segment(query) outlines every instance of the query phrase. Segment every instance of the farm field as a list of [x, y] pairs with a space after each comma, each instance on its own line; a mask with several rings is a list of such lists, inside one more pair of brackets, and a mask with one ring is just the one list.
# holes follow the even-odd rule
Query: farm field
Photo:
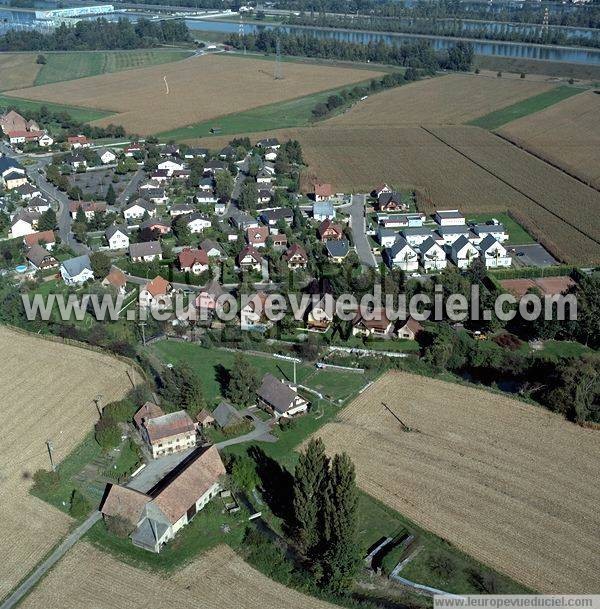
[[21, 604], [22, 609], [40, 609], [59, 605], [64, 609], [87, 609], [92, 606], [98, 609], [143, 609], [150, 604], [157, 607], [177, 607], [181, 609], [207, 609], [231, 607], [243, 607], [247, 609], [331, 609], [336, 606], [295, 591], [269, 579], [251, 567], [226, 546], [218, 546], [171, 576], [165, 576], [128, 565], [84, 542], [79, 542]]
[[12, 91], [9, 95], [21, 98], [61, 103], [66, 99], [74, 105], [118, 112], [117, 116], [97, 121], [98, 126], [112, 122], [123, 125], [127, 131], [142, 134], [157, 133], [212, 119], [216, 117], [280, 101], [361, 81], [379, 75], [378, 71], [290, 63], [286, 64], [286, 78], [279, 81], [273, 80], [272, 62], [211, 55], [168, 64], [97, 76], [65, 83], [45, 85]]
[[[404, 373], [390, 373], [378, 381], [318, 432], [330, 452], [346, 451], [355, 462], [358, 482], [362, 489], [425, 528], [447, 540], [478, 560], [540, 592], [599, 593], [600, 574], [594, 565], [600, 552], [600, 515], [596, 509], [600, 496], [600, 478], [595, 464], [600, 457], [596, 431], [580, 428], [545, 410], [482, 390]], [[382, 408], [383, 399], [415, 432], [403, 433], [394, 418]]]
[[10, 97], [0, 94], [0, 113], [3, 113], [5, 108], [10, 107], [16, 107], [17, 111], [21, 112], [34, 111], [39, 111], [42, 106], [53, 112], [67, 112], [73, 119], [83, 122], [89, 122], [113, 115], [112, 112], [103, 111], [77, 107], [61, 104], [49, 103], [41, 101], [34, 101], [18, 98]]
[[0, 349], [3, 355], [3, 364], [0, 370], [0, 379], [3, 386], [0, 415], [0, 477], [2, 481], [2, 492], [0, 496], [0, 552], [3, 557], [2, 576], [0, 580], [0, 599], [4, 597], [65, 534], [72, 522], [70, 517], [30, 494], [31, 476], [38, 468], [50, 468], [45, 440], [52, 439], [55, 459], [58, 463], [82, 441], [97, 419], [97, 413], [92, 399], [102, 393], [104, 403], [121, 398], [131, 386], [126, 370], [128, 365], [108, 356], [15, 332], [0, 326]]
[[0, 55], [0, 91], [33, 85], [41, 65], [35, 63], [36, 55], [32, 53], [6, 53], [2, 52]]
[[557, 165], [595, 187], [600, 189], [600, 95], [588, 91], [575, 97], [567, 99], [540, 112], [512, 122], [502, 127], [498, 133], [516, 144]]

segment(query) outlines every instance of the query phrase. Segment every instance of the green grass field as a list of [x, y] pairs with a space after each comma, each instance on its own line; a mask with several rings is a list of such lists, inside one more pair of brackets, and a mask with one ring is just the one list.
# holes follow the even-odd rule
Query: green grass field
[[497, 129], [505, 124], [517, 119], [542, 110], [561, 101], [577, 94], [581, 93], [583, 89], [566, 86], [560, 86], [551, 90], [529, 98], [483, 116], [468, 123], [469, 124], [491, 130]]
[[34, 101], [16, 97], [11, 97], [0, 94], [0, 114], [4, 108], [10, 107], [14, 107], [19, 111], [25, 112], [28, 111], [36, 111], [44, 106], [49, 110], [57, 113], [62, 112], [66, 112], [74, 119], [81, 122], [91, 122], [114, 114], [113, 112], [96, 110], [46, 102]]
[[485, 223], [494, 218], [504, 225], [505, 228], [509, 235], [509, 239], [505, 243], [505, 245], [520, 245], [531, 244], [536, 242], [534, 238], [516, 221], [507, 213], [497, 213], [491, 214], [468, 214], [466, 218], [468, 222]]
[[52, 53], [45, 55], [47, 62], [40, 70], [35, 80], [35, 85], [41, 85], [109, 73], [167, 63], [183, 59], [191, 55], [191, 51], [179, 50], [169, 50], [144, 49], [129, 51], [91, 51]]

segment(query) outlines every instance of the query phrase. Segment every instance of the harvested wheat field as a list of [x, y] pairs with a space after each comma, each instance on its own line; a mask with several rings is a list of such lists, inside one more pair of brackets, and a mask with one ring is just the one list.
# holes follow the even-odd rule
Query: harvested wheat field
[[245, 609], [333, 609], [335, 606], [297, 592], [269, 579], [251, 567], [226, 546], [217, 547], [171, 576], [163, 576], [127, 565], [86, 543], [79, 543], [53, 570], [22, 603], [22, 609], [45, 609], [59, 606], [63, 609], [145, 609], [149, 606], [165, 609], [173, 607], [180, 609], [229, 609], [237, 607]]
[[349, 111], [327, 121], [327, 125], [337, 125], [347, 127], [355, 126], [359, 127], [412, 126], [422, 124], [457, 124], [464, 123], [499, 109], [552, 89], [555, 86], [541, 82], [530, 82], [522, 80], [503, 80], [484, 76], [454, 74], [415, 82], [408, 85], [391, 89], [372, 96], [356, 105]]
[[131, 387], [126, 364], [103, 354], [46, 340], [0, 327], [0, 350], [2, 357], [0, 377], [0, 477], [2, 484], [0, 499], [0, 552], [3, 563], [0, 572], [0, 598], [4, 597], [65, 534], [71, 523], [70, 517], [28, 493], [31, 474], [40, 468], [50, 469], [45, 441], [51, 439], [55, 449], [55, 459], [59, 461], [81, 442], [98, 418], [92, 398], [102, 393], [104, 403], [121, 398]]
[[28, 53], [0, 53], [0, 91], [25, 87], [33, 84], [39, 71], [42, 66], [35, 63], [36, 55]]
[[90, 108], [114, 111], [118, 114], [94, 122], [98, 125], [121, 124], [128, 132], [147, 134], [165, 131], [227, 114], [369, 79], [380, 74], [376, 71], [295, 63], [286, 63], [285, 79], [273, 80], [273, 63], [264, 60], [218, 55], [208, 55], [162, 65], [53, 84], [11, 91], [10, 95], [30, 99], [61, 103]]
[[[546, 593], [600, 593], [600, 573], [597, 562], [600, 555], [600, 474], [597, 465], [600, 460], [600, 432], [578, 427], [543, 409], [482, 390], [404, 373], [391, 373], [384, 376], [340, 413], [338, 419], [318, 432], [331, 452], [346, 451], [355, 462], [360, 487], [425, 528], [447, 540], [482, 562], [533, 589]], [[403, 433], [398, 423], [382, 406], [383, 400], [414, 432]]]
[[600, 189], [600, 95], [591, 90], [556, 104], [544, 110], [512, 122], [498, 130], [506, 138], [554, 164]]

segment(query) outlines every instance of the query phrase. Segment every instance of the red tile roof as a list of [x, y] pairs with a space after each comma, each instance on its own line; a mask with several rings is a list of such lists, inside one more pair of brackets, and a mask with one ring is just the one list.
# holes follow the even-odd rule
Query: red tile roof
[[179, 261], [180, 268], [184, 269], [193, 267], [196, 264], [204, 265], [208, 265], [209, 260], [207, 252], [202, 249], [196, 249], [186, 248], [180, 252], [178, 257]]
[[30, 247], [43, 241], [48, 244], [52, 244], [55, 243], [55, 238], [54, 231], [50, 230], [45, 230], [47, 231], [42, 231], [33, 233], [25, 236], [24, 239], [26, 246]]
[[326, 198], [331, 197], [333, 193], [333, 189], [331, 184], [327, 183], [314, 183], [314, 195]]
[[171, 284], [167, 280], [160, 276], [157, 276], [151, 281], [146, 285], [144, 289], [150, 293], [154, 297], [165, 295], [170, 291]]
[[247, 240], [250, 245], [260, 244], [264, 244], [268, 238], [269, 232], [268, 227], [256, 227], [252, 228], [248, 228], [246, 231]]
[[148, 434], [149, 440], [153, 443], [165, 438], [187, 433], [195, 429], [193, 421], [184, 410], [174, 412], [165, 414], [145, 420], [143, 424]]
[[113, 484], [110, 488], [108, 493], [101, 507], [102, 515], [124, 518], [135, 527], [141, 519], [143, 509], [145, 505], [151, 501], [150, 497], [137, 491], [119, 485]]

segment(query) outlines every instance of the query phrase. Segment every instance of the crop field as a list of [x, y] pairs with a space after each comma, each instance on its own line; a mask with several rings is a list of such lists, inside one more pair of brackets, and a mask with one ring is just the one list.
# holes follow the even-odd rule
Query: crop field
[[0, 418], [0, 478], [2, 482], [0, 497], [0, 552], [3, 561], [0, 580], [0, 599], [5, 596], [66, 533], [71, 523], [70, 517], [30, 494], [31, 476], [39, 468], [50, 469], [45, 441], [50, 438], [54, 447], [54, 457], [57, 463], [80, 443], [98, 417], [92, 398], [102, 393], [104, 403], [121, 398], [131, 386], [124, 363], [105, 355], [14, 332], [0, 326], [0, 349], [2, 356], [0, 379], [2, 388]]
[[72, 105], [116, 111], [118, 115], [95, 122], [100, 126], [111, 122], [122, 125], [130, 132], [144, 134], [161, 132], [208, 120], [212, 118], [357, 82], [379, 75], [376, 71], [295, 63], [286, 64], [285, 79], [273, 80], [273, 63], [264, 61], [211, 55], [136, 70], [102, 75], [79, 80], [11, 91], [10, 96], [61, 103], [68, 99]]
[[356, 105], [346, 113], [328, 120], [327, 125], [350, 127], [380, 127], [413, 126], [423, 124], [460, 124], [474, 119], [514, 103], [553, 89], [553, 85], [538, 81], [506, 80], [482, 76], [453, 74], [446, 76], [418, 81], [407, 86], [391, 89], [372, 96]]
[[[600, 475], [596, 466], [600, 457], [597, 431], [580, 428], [543, 409], [482, 390], [404, 373], [391, 373], [383, 377], [318, 432], [330, 452], [346, 451], [354, 461], [360, 488], [477, 559], [533, 589], [545, 593], [600, 593], [600, 572], [597, 568], [597, 557], [600, 553], [600, 512], [596, 509], [600, 500]], [[382, 400], [414, 431], [405, 433], [393, 416], [382, 407]]]
[[600, 189], [600, 96], [592, 91], [588, 91], [544, 110], [505, 125], [499, 132], [514, 143], [557, 165], [595, 187]]
[[58, 606], [64, 609], [123, 609], [144, 609], [149, 606], [164, 608], [175, 607], [182, 609], [222, 609], [232, 607], [250, 609], [331, 609], [335, 606], [295, 591], [269, 579], [248, 565], [229, 548], [222, 545], [212, 550], [182, 569], [167, 577], [154, 572], [144, 571], [128, 565], [86, 543], [79, 542], [21, 604], [22, 609], [41, 609]]
[[36, 55], [29, 53], [0, 53], [0, 91], [24, 87], [33, 85], [41, 65], [35, 63]]

